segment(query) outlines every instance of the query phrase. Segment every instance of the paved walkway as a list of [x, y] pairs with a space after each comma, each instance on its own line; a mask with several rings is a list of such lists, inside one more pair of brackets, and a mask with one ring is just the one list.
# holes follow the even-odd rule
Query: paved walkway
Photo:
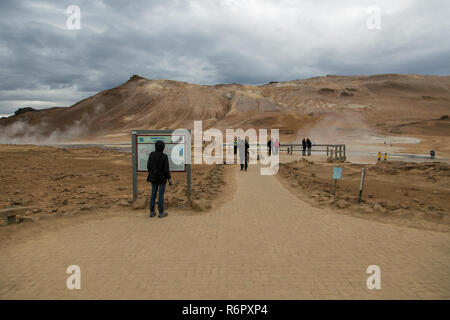
[[[371, 299], [392, 298], [450, 298], [450, 238], [448, 234], [399, 227], [337, 214], [313, 207], [292, 195], [273, 176], [260, 176], [257, 167], [251, 167], [249, 172], [235, 172], [237, 188], [231, 201], [219, 209], [200, 215], [173, 212], [165, 219], [148, 218], [145, 211], [124, 211], [102, 219], [89, 217], [73, 218], [70, 224], [52, 228], [56, 221], [43, 222], [48, 224], [47, 230], [19, 241], [13, 237], [0, 244], [0, 299], [26, 298], [121, 298], [154, 299], [302, 299], [331, 298], [336, 299], [367, 298]], [[82, 289], [70, 291], [66, 287], [66, 267], [73, 264], [81, 266]], [[377, 264], [381, 269], [382, 290], [368, 290], [366, 286], [366, 267]]]

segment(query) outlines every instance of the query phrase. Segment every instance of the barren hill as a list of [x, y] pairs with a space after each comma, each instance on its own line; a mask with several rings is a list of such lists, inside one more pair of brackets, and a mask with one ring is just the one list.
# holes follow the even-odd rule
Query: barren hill
[[450, 123], [444, 116], [450, 114], [450, 77], [414, 75], [385, 74], [370, 76], [330, 76], [284, 82], [274, 82], [258, 86], [235, 84], [223, 84], [211, 86], [166, 80], [150, 80], [135, 75], [118, 87], [100, 92], [67, 108], [53, 108], [30, 112], [22, 112], [14, 116], [0, 119], [0, 142], [38, 142], [44, 140], [58, 141], [80, 139], [107, 139], [128, 141], [130, 129], [160, 129], [193, 128], [193, 120], [203, 120], [203, 127], [230, 128], [278, 128], [295, 132], [320, 120], [331, 116], [337, 119], [351, 115], [350, 125], [358, 126], [361, 122], [367, 127], [382, 131], [413, 133], [420, 129], [425, 134], [450, 136]]

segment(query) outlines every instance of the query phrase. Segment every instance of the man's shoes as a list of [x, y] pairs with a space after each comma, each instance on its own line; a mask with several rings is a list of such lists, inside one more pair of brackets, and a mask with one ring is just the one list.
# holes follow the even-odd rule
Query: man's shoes
[[155, 212], [150, 212], [150, 217], [154, 217], [156, 214]]
[[165, 212], [161, 213], [159, 213], [159, 218], [162, 218], [167, 216], [169, 214]]

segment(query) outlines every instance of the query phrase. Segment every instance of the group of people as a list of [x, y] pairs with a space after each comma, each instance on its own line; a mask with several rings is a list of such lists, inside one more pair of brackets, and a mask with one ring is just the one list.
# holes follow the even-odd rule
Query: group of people
[[[172, 181], [170, 173], [168, 156], [164, 153], [165, 143], [159, 139], [155, 144], [155, 151], [151, 152], [148, 158], [147, 165], [148, 172], [147, 181], [151, 183], [152, 188], [150, 202], [150, 217], [156, 216], [155, 207], [156, 198], [158, 194], [158, 204], [159, 218], [167, 217], [168, 213], [164, 211], [164, 194], [167, 181], [172, 186]], [[239, 160], [241, 168], [241, 171], [247, 171], [249, 158], [249, 144], [247, 139], [241, 139], [239, 138], [234, 140], [234, 155], [239, 151]], [[275, 141], [269, 140], [267, 144], [269, 156], [273, 153], [276, 156], [279, 152], [280, 144], [278, 137]], [[303, 138], [302, 145], [303, 156], [306, 156], [306, 150], [308, 150], [308, 155], [311, 156], [312, 141], [308, 138]]]
[[306, 156], [306, 151], [308, 152], [307, 156], [311, 156], [312, 143], [310, 139], [308, 138], [303, 138], [302, 143], [302, 156]]

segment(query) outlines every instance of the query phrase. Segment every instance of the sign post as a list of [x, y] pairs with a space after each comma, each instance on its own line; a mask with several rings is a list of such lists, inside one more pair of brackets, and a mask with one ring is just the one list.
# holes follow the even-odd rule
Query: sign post
[[132, 136], [132, 185], [133, 197], [133, 201], [134, 203], [137, 199], [138, 192], [137, 175], [137, 167], [136, 169], [137, 164], [136, 159], [137, 159], [136, 154], [136, 136], [137, 132], [136, 131], [132, 131], [131, 138]]
[[365, 177], [365, 168], [362, 168], [361, 175], [360, 188], [358, 202], [359, 203], [361, 202], [362, 198], [363, 189]]
[[340, 180], [342, 176], [342, 168], [338, 167], [334, 167], [333, 170], [333, 174], [332, 178], [334, 179], [334, 189], [333, 194], [335, 197], [336, 193], [337, 180]]
[[169, 170], [172, 172], [186, 172], [187, 178], [187, 188], [186, 192], [188, 205], [191, 203], [191, 141], [190, 130], [135, 130], [131, 132], [132, 144], [132, 172], [133, 194], [133, 201], [136, 201], [138, 194], [138, 187], [137, 174], [140, 172], [147, 172], [147, 163], [149, 154], [155, 150], [155, 143], [159, 140], [165, 142], [165, 146], [164, 153], [168, 154], [169, 164]]

